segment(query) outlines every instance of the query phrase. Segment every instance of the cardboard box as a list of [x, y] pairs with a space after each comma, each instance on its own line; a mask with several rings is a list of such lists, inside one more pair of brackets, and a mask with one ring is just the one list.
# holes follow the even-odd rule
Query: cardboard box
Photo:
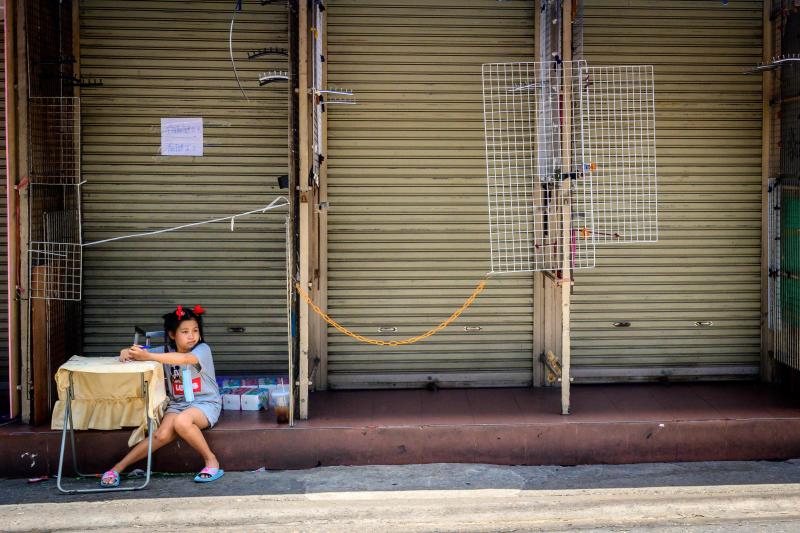
[[265, 403], [268, 407], [269, 399], [269, 390], [257, 388], [248, 391], [241, 395], [241, 409], [248, 411], [256, 411], [264, 408]]
[[222, 406], [224, 410], [236, 410], [234, 411], [242, 410], [242, 395], [254, 389], [253, 387], [240, 387], [236, 388], [227, 388], [223, 389], [222, 398]]
[[281, 383], [288, 383], [288, 377], [284, 375], [246, 376], [226, 376], [216, 375], [217, 383], [220, 388], [256, 387], [261, 388], [271, 385]]

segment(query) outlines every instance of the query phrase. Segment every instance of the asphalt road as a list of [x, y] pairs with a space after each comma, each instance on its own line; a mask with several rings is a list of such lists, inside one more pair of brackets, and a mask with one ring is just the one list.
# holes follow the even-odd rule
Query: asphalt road
[[[60, 495], [53, 479], [33, 484], [23, 480], [0, 480], [0, 528], [4, 531], [257, 531], [572, 531], [657, 531], [714, 532], [743, 531], [800, 532], [800, 460], [783, 462], [750, 462], [651, 464], [622, 466], [538, 467], [448, 464], [356, 467], [332, 467], [298, 471], [227, 473], [220, 481], [206, 485], [193, 484], [190, 476], [156, 476], [145, 491], [94, 495]], [[81, 480], [77, 485], [90, 486], [95, 480]]]

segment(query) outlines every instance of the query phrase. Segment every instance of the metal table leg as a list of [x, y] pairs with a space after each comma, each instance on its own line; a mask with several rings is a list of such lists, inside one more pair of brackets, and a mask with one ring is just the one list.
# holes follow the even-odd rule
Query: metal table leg
[[151, 478], [152, 458], [152, 446], [154, 421], [149, 415], [149, 397], [148, 382], [144, 380], [145, 376], [141, 375], [142, 390], [145, 401], [145, 407], [147, 422], [148, 445], [146, 475], [143, 484], [132, 487], [114, 487], [106, 488], [100, 487], [88, 489], [65, 489], [62, 484], [63, 470], [63, 464], [66, 442], [67, 427], [69, 423], [74, 468], [79, 477], [93, 477], [80, 474], [77, 465], [77, 455], [74, 434], [74, 426], [72, 418], [71, 402], [73, 398], [73, 391], [72, 372], [69, 376], [69, 385], [63, 425], [57, 479], [57, 488], [63, 493], [69, 494], [103, 492], [135, 491], [144, 489], [149, 483]]

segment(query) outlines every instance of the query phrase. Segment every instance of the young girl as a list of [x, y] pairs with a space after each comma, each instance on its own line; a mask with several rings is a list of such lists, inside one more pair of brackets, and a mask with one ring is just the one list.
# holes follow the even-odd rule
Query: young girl
[[[221, 398], [216, 381], [215, 372], [210, 348], [203, 340], [202, 308], [198, 305], [192, 310], [183, 308], [179, 305], [176, 310], [164, 315], [164, 330], [169, 342], [167, 354], [162, 347], [145, 349], [135, 345], [120, 351], [120, 361], [149, 360], [161, 362], [171, 379], [170, 401], [163, 419], [153, 437], [152, 447], [154, 451], [180, 437], [204, 457], [205, 466], [195, 478], [195, 482], [211, 482], [221, 477], [224, 473], [202, 434], [201, 429], [213, 427], [219, 418], [221, 407]], [[146, 440], [139, 443], [121, 460], [102, 476], [101, 487], [117, 487], [120, 482], [120, 473], [136, 462], [146, 457], [148, 444]], [[191, 372], [191, 385], [181, 382], [182, 366], [189, 365]], [[188, 402], [184, 399], [183, 386], [191, 386], [194, 394], [194, 401]]]

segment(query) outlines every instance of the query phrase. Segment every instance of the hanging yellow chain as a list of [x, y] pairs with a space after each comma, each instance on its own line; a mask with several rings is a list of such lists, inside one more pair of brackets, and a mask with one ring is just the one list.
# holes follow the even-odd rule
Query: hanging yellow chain
[[361, 342], [373, 345], [382, 346], [394, 346], [409, 345], [429, 337], [444, 329], [464, 312], [470, 306], [486, 286], [487, 280], [483, 279], [479, 284], [464, 304], [447, 319], [434, 328], [420, 335], [400, 340], [387, 341], [378, 339], [367, 338], [346, 328], [338, 323], [316, 305], [312, 301], [310, 297], [300, 284], [296, 282], [295, 287], [299, 293], [312, 309], [330, 325], [342, 333]]

